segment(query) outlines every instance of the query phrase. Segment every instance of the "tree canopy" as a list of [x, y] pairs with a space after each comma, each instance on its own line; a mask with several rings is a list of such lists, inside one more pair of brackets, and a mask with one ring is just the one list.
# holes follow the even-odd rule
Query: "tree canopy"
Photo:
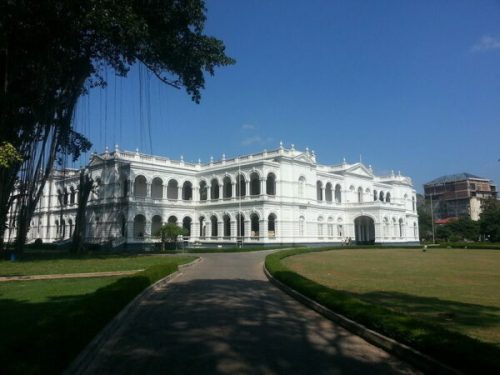
[[480, 216], [480, 225], [481, 233], [484, 234], [487, 239], [492, 242], [500, 242], [500, 201], [493, 199], [489, 199], [482, 202], [482, 212]]
[[[143, 64], [166, 84], [179, 88], [183, 87], [195, 102], [199, 102], [205, 84], [204, 73], [213, 74], [216, 67], [233, 64], [234, 60], [226, 56], [223, 41], [203, 34], [206, 12], [203, 0], [3, 0], [0, 5], [0, 144], [12, 146], [22, 160], [0, 167], [0, 222], [6, 222], [9, 200], [17, 182], [21, 192], [19, 207], [24, 208], [26, 216], [19, 222], [28, 222], [55, 160], [57, 154], [68, 154], [75, 158], [92, 146], [83, 135], [74, 131], [70, 124], [78, 98], [90, 88], [107, 85], [102, 75], [105, 68], [110, 67], [119, 75], [126, 76], [131, 66], [137, 63]], [[3, 236], [0, 231], [0, 242]]]

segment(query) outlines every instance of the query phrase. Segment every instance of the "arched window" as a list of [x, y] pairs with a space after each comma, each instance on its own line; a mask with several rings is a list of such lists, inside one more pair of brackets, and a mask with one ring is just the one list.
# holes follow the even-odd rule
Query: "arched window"
[[151, 228], [151, 235], [156, 237], [160, 236], [160, 232], [159, 234], [162, 224], [162, 220], [161, 216], [157, 215], [156, 215], [152, 217]]
[[391, 202], [391, 196], [389, 192], [386, 194], [386, 202]]
[[259, 217], [256, 213], [252, 213], [250, 216], [251, 224], [251, 237], [255, 239], [258, 239], [260, 234], [259, 235], [260, 228]]
[[304, 236], [304, 232], [305, 232], [304, 228], [305, 224], [305, 218], [302, 216], [300, 216], [299, 219], [299, 236]]
[[185, 181], [183, 185], [182, 192], [182, 200], [183, 200], [187, 201], [192, 200], [192, 183], [189, 181]]
[[317, 181], [316, 185], [317, 195], [317, 199], [318, 201], [322, 201], [323, 199], [323, 185], [321, 181]]
[[377, 201], [378, 197], [378, 194], [376, 190], [374, 190], [373, 193], [373, 200], [376, 201]]
[[200, 216], [199, 219], [199, 226], [200, 230], [199, 235], [200, 238], [205, 238], [206, 234], [206, 225], [205, 218], [204, 216]]
[[269, 173], [267, 176], [266, 185], [266, 191], [267, 195], [276, 195], [276, 177], [273, 173]]
[[415, 211], [416, 209], [415, 198], [413, 195], [412, 200], [412, 210]]
[[229, 239], [231, 236], [231, 224], [229, 214], [228, 216], [227, 214], [223, 216], [223, 224], [224, 234], [223, 234], [225, 239]]
[[170, 199], [178, 199], [178, 182], [174, 179], [170, 179], [167, 186], [167, 198]]
[[184, 237], [190, 237], [191, 235], [191, 227], [192, 219], [189, 217], [184, 217], [182, 226], [185, 232], [184, 235]]
[[173, 215], [168, 218], [168, 223], [171, 224], [177, 224], [177, 217]]
[[161, 178], [157, 177], [153, 179], [151, 187], [151, 197], [154, 199], [159, 200], [163, 198], [163, 182]]
[[140, 175], [135, 178], [134, 185], [134, 191], [135, 197], [140, 198], [145, 198], [147, 194], [147, 190], [146, 179], [144, 176]]
[[318, 238], [322, 238], [323, 237], [324, 229], [324, 220], [322, 216], [318, 217]]
[[327, 228], [328, 236], [329, 238], [333, 238], [334, 234], [333, 223], [333, 218], [331, 217], [329, 217], [327, 223]]
[[337, 223], [337, 235], [340, 239], [341, 238], [344, 236], [343, 220], [340, 218], [338, 218]]
[[199, 187], [200, 201], [206, 201], [208, 196], [208, 191], [207, 184], [205, 181], [201, 181]]
[[246, 196], [246, 184], [245, 177], [241, 174], [237, 176], [236, 191], [236, 195], [237, 197], [241, 197]]
[[239, 214], [236, 215], [236, 224], [237, 236], [239, 237], [243, 237], [245, 236], [245, 232], [244, 223], [245, 219], [244, 215], [239, 213]]
[[64, 239], [66, 235], [66, 228], [65, 221], [63, 218], [61, 221], [61, 238]]
[[146, 220], [144, 216], [140, 214], [135, 216], [134, 221], [134, 238], [139, 239], [143, 239], [145, 234], [145, 228]]
[[254, 196], [259, 195], [261, 194], [260, 177], [258, 173], [254, 172], [250, 174], [250, 195]]
[[[215, 239], [216, 238], [218, 237], [218, 221], [216, 216], [214, 215], [212, 215], [210, 219], [211, 223], [211, 237]], [[230, 236], [230, 225], [229, 228], [228, 236]], [[224, 224], [225, 226], [225, 222], [224, 220]]]
[[403, 220], [401, 217], [399, 220], [399, 237], [402, 238], [404, 237], [404, 225]]
[[363, 201], [363, 191], [362, 187], [358, 187], [357, 194], [358, 203], [362, 203]]
[[338, 183], [335, 187], [335, 201], [336, 203], [340, 203], [342, 202], [341, 191], [341, 187]]
[[379, 200], [382, 202], [384, 202], [384, 192], [382, 191], [380, 191], [379, 196]]
[[299, 197], [303, 197], [304, 196], [305, 186], [305, 182], [306, 182], [304, 177], [302, 175], [299, 179], [298, 184], [298, 195]]
[[75, 197], [76, 193], [74, 187], [72, 187], [74, 186], [70, 187], [70, 205], [74, 205], [75, 203]]
[[333, 198], [332, 184], [331, 183], [327, 183], [325, 187], [325, 198], [326, 202], [332, 202]]
[[210, 195], [210, 199], [215, 200], [219, 199], [219, 183], [217, 179], [215, 178], [211, 180], [211, 187], [210, 191], [211, 191]]
[[274, 214], [270, 214], [268, 217], [268, 238], [275, 238], [276, 236], [276, 215]]
[[225, 176], [223, 180], [223, 198], [227, 199], [232, 197], [232, 184], [231, 179], [229, 176]]

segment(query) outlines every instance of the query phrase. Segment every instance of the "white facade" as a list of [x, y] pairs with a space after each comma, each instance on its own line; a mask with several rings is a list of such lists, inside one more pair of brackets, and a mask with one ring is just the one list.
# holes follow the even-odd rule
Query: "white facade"
[[[392, 174], [384, 177], [374, 175], [371, 168], [360, 163], [329, 166], [318, 164], [314, 152], [286, 149], [281, 146], [276, 150], [230, 159], [194, 164], [134, 152], [114, 151], [92, 156], [88, 168], [99, 186], [91, 196], [87, 210], [87, 241], [103, 243], [110, 241], [115, 245], [124, 243], [142, 245], [159, 240], [155, 235], [162, 223], [174, 221], [189, 229], [188, 242], [234, 245], [238, 240], [245, 244], [316, 243], [343, 243], [349, 238], [360, 243], [415, 243], [419, 241], [415, 191], [410, 178]], [[54, 174], [47, 184], [31, 224], [29, 240], [40, 238], [45, 242], [59, 241], [69, 238], [74, 228], [79, 177], [76, 169]], [[240, 214], [242, 219], [240, 229], [238, 225]]]

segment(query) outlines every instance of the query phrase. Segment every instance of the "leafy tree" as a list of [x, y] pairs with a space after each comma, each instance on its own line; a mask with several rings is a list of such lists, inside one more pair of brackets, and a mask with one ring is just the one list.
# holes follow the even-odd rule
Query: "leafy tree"
[[[75, 159], [91, 146], [90, 142], [72, 128], [71, 121], [78, 98], [92, 87], [106, 86], [103, 72], [110, 66], [119, 76], [126, 76], [131, 66], [136, 63], [142, 63], [165, 84], [178, 88], [184, 87], [195, 103], [200, 102], [205, 72], [213, 75], [216, 67], [233, 64], [234, 60], [225, 55], [225, 47], [220, 40], [203, 34], [206, 11], [203, 0], [22, 0], [3, 0], [0, 5], [0, 144], [11, 144], [21, 159], [0, 167], [0, 223], [6, 223], [12, 192], [18, 191], [18, 215], [17, 250], [21, 251], [25, 241], [32, 215], [58, 155], [69, 155]], [[3, 241], [4, 226], [0, 224], [0, 241]]]
[[187, 230], [184, 228], [178, 226], [174, 223], [167, 223], [162, 225], [160, 229], [154, 235], [161, 237], [162, 250], [165, 250], [165, 246], [166, 242], [176, 244], [178, 236], [187, 234]]
[[432, 240], [432, 218], [426, 205], [420, 205], [417, 209], [419, 224], [419, 236], [421, 240], [429, 241]]
[[493, 199], [489, 199], [482, 202], [482, 212], [480, 216], [480, 229], [481, 233], [491, 242], [500, 242], [500, 201]]
[[469, 217], [462, 217], [452, 221], [447, 225], [450, 229], [452, 236], [458, 240], [478, 241], [480, 232], [479, 227], [479, 223], [470, 219]]

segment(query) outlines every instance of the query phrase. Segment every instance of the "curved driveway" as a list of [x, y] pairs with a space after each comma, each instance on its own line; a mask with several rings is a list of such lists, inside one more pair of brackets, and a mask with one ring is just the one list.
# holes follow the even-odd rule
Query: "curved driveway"
[[418, 373], [413, 368], [333, 323], [315, 312], [303, 306], [268, 282], [262, 270], [264, 258], [270, 251], [247, 253], [221, 254], [200, 254], [202, 262], [183, 270], [183, 274], [139, 303], [125, 322], [104, 342], [97, 355], [85, 370], [86, 374], [312, 374], [367, 374]]

